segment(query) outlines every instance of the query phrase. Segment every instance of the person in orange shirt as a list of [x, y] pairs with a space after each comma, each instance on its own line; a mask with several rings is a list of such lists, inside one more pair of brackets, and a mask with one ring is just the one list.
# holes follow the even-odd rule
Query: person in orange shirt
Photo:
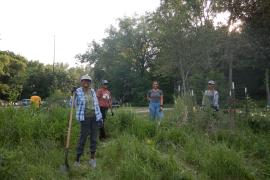
[[33, 105], [38, 108], [40, 107], [41, 103], [41, 99], [38, 95], [37, 97], [37, 93], [35, 92], [33, 92], [33, 94], [30, 99], [32, 105]]
[[106, 114], [109, 108], [110, 110], [111, 108], [111, 112], [113, 116], [112, 105], [112, 99], [110, 91], [108, 89], [108, 84], [109, 84], [107, 80], [102, 80], [102, 84], [101, 88], [98, 89], [96, 94], [99, 102], [100, 110], [102, 114], [103, 120], [103, 126], [101, 127], [100, 128], [100, 140], [102, 140], [106, 138], [105, 130], [104, 126], [105, 122], [106, 118]]

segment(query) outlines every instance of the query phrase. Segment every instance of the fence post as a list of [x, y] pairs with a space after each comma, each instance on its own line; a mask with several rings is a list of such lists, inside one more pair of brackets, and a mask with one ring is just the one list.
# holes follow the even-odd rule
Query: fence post
[[248, 100], [247, 87], [245, 87], [245, 106], [246, 120], [248, 116]]
[[233, 81], [232, 83], [232, 93], [233, 97], [232, 95], [233, 105], [233, 123], [232, 121], [233, 125], [232, 123], [234, 129], [235, 125], [236, 110], [235, 97], [235, 85]]
[[178, 88], [178, 95], [180, 98], [181, 94], [181, 87], [179, 83]]

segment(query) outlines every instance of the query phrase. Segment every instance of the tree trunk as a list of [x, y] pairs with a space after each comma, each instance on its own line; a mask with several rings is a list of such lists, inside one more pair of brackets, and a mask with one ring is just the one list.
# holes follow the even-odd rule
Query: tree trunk
[[[230, 125], [233, 130], [235, 127], [235, 98], [234, 100], [235, 96], [233, 95], [235, 95], [233, 91], [232, 91], [228, 97], [228, 99], [230, 102], [230, 117], [231, 125]], [[229, 88], [230, 92], [232, 89], [232, 85], [233, 71], [233, 61], [232, 57], [233, 58], [231, 54], [227, 57], [229, 57]], [[232, 94], [231, 93], [233, 93], [232, 96], [233, 97], [229, 96]], [[234, 112], [231, 112], [232, 111]], [[234, 114], [231, 114], [232, 113]]]
[[186, 82], [184, 70], [182, 68], [181, 75], [182, 85], [183, 95], [186, 95]]
[[270, 107], [270, 95], [269, 80], [269, 68], [266, 68], [265, 73], [265, 79], [266, 91], [267, 103], [267, 107]]

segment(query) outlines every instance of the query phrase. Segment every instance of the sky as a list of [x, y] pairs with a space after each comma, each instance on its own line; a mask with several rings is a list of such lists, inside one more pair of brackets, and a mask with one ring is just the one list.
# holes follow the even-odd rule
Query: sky
[[71, 66], [76, 66], [75, 54], [84, 53], [87, 49], [87, 45], [94, 40], [100, 41], [106, 35], [105, 30], [112, 25], [117, 25], [117, 19], [126, 16], [131, 16], [135, 14], [142, 15], [146, 12], [150, 12], [155, 10], [159, 6], [160, 0], [0, 0], [0, 50], [8, 50], [25, 57], [29, 60], [38, 60], [43, 63], [48, 64], [53, 64], [54, 44], [54, 34], [55, 36], [55, 61], [60, 62], [67, 63]]

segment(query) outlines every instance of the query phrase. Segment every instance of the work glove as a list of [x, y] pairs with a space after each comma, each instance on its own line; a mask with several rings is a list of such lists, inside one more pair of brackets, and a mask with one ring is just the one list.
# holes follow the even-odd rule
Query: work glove
[[102, 119], [98, 121], [98, 127], [101, 128], [104, 126], [103, 121]]
[[74, 86], [71, 91], [72, 96], [76, 91], [77, 87]]
[[162, 112], [163, 111], [163, 107], [160, 107], [160, 110], [158, 111]]

